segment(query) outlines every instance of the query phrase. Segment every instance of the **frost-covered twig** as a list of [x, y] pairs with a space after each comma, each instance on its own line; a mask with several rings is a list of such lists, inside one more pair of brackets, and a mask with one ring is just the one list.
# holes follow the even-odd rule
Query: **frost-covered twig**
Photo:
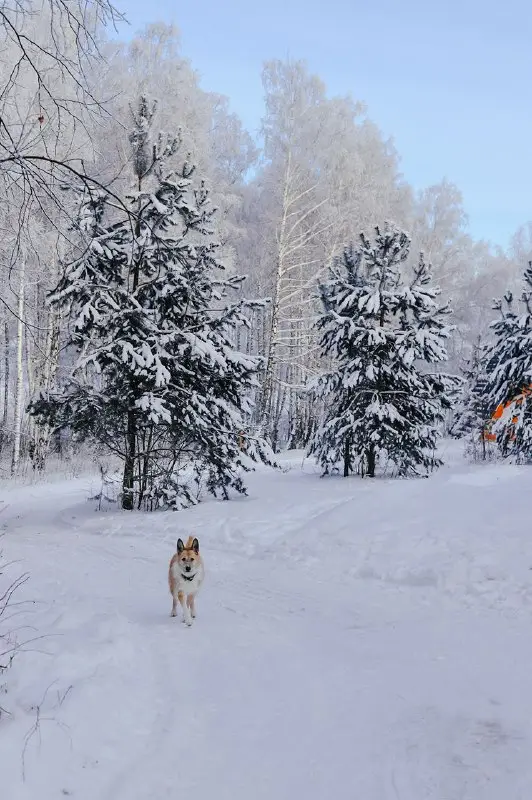
[[6, 573], [6, 568], [10, 565], [2, 561], [2, 553], [0, 550], [0, 658], [5, 659], [6, 663], [0, 662], [0, 672], [4, 671], [11, 665], [14, 655], [17, 650], [17, 644], [12, 639], [13, 632], [4, 628], [7, 619], [11, 619], [12, 615], [7, 616], [7, 609], [14, 606], [13, 599], [15, 594], [28, 579], [27, 573], [22, 574], [13, 580], [6, 581], [6, 586], [2, 580]]
[[[27, 580], [29, 575], [23, 574], [13, 580], [5, 578], [7, 569], [13, 562], [4, 562], [1, 550], [0, 552], [0, 675], [4, 673], [11, 666], [19, 648], [13, 629], [6, 625], [13, 618], [14, 614], [8, 613], [8, 610], [20, 604], [13, 602], [13, 598], [16, 593]], [[9, 714], [8, 710], [0, 705], [0, 716]]]
[[[46, 717], [42, 716], [42, 708], [46, 700], [48, 693], [55, 682], [54, 680], [46, 689], [40, 702], [34, 707], [36, 716], [33, 724], [25, 736], [21, 757], [22, 778], [25, 782], [26, 774], [26, 753], [29, 745], [34, 736], [37, 735], [39, 739], [39, 746], [41, 742], [41, 722], [54, 722], [63, 730], [68, 732], [69, 728], [65, 723], [61, 722], [54, 717]], [[70, 685], [63, 693], [57, 693], [57, 703], [55, 707], [59, 709], [74, 686]]]

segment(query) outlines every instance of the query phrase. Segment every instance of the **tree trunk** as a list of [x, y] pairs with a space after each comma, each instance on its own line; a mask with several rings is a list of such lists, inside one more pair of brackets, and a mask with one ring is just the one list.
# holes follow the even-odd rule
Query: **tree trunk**
[[343, 475], [344, 477], [348, 477], [350, 473], [351, 467], [351, 443], [350, 436], [346, 436], [344, 443], [344, 447], [343, 460], [344, 464]]
[[275, 453], [279, 452], [279, 430], [282, 412], [285, 406], [286, 394], [286, 389], [282, 390], [278, 389], [275, 399], [275, 408], [273, 408], [273, 396], [272, 399], [272, 407], [270, 417], [270, 442], [273, 452]]
[[[137, 428], [135, 410], [132, 406], [127, 413], [126, 450], [124, 465], [122, 487], [122, 509], [127, 510], [134, 510], [135, 501], [135, 469], [137, 458]], [[132, 296], [137, 291], [140, 280], [140, 262], [138, 256], [131, 271], [132, 284], [130, 284]], [[141, 233], [140, 222], [140, 199], [137, 203], [137, 219], [135, 223], [135, 235], [137, 240]], [[141, 192], [144, 175], [137, 173], [139, 194]], [[139, 492], [140, 488], [140, 463], [139, 465]], [[130, 402], [134, 404], [133, 395]]]
[[[4, 323], [4, 356], [3, 397], [2, 424], [2, 447], [8, 440], [8, 420], [9, 398], [10, 357], [9, 342], [9, 325], [6, 317]], [[4, 315], [6, 315], [6, 311], [4, 309]]]
[[23, 369], [23, 355], [24, 333], [23, 317], [24, 311], [25, 269], [25, 263], [22, 258], [20, 269], [20, 277], [18, 303], [17, 311], [18, 315], [17, 328], [17, 357], [16, 361], [17, 375], [15, 393], [14, 422], [14, 436], [11, 469], [11, 474], [14, 475], [18, 470], [20, 461], [22, 420]]
[[142, 445], [142, 452], [136, 454], [139, 461], [139, 489], [137, 507], [140, 511], [145, 497], [149, 489], [150, 477], [151, 455], [154, 438], [154, 427], [152, 424], [147, 433], [144, 434]]
[[122, 487], [122, 508], [125, 510], [133, 510], [134, 506], [135, 463], [136, 457], [136, 423], [134, 410], [129, 410], [127, 418], [126, 449], [124, 464]]
[[[38, 375], [35, 387], [48, 397], [56, 379], [59, 365], [59, 321], [56, 313], [50, 310], [44, 352], [44, 358], [38, 368]], [[33, 469], [44, 470], [46, 460], [50, 447], [50, 442], [52, 435], [52, 428], [48, 425], [41, 425], [36, 427], [33, 436]]]
[[[27, 396], [32, 399], [35, 395], [36, 382], [39, 380], [41, 373], [40, 364], [36, 364], [31, 351], [32, 350], [29, 336], [25, 336], [24, 342], [25, 356], [25, 368]], [[33, 416], [26, 417], [26, 447], [34, 469], [36, 465], [36, 443], [39, 437], [39, 429]], [[39, 325], [39, 321], [37, 316], [37, 325]], [[26, 301], [30, 298], [27, 296]], [[29, 316], [28, 310], [26, 315]]]
[[368, 449], [366, 453], [367, 465], [367, 476], [372, 478], [375, 477], [376, 461], [376, 453], [375, 448], [371, 447], [373, 448]]
[[277, 365], [278, 333], [279, 325], [279, 299], [281, 288], [281, 281], [282, 275], [281, 266], [278, 262], [277, 269], [275, 294], [272, 305], [272, 312], [269, 343], [265, 369], [260, 411], [260, 427], [262, 434], [266, 436], [271, 442], [272, 428], [273, 394], [274, 396], [274, 376]]
[[[135, 469], [137, 454], [136, 450], [137, 438], [137, 428], [134, 408], [130, 408], [127, 414], [127, 420], [126, 443], [122, 487], [122, 508], [125, 510], [134, 510]], [[140, 263], [138, 257], [133, 266], [131, 274], [132, 281], [131, 290], [131, 294], [135, 293], [139, 285], [140, 277]], [[140, 237], [140, 208], [138, 202], [137, 207], [137, 220], [135, 224], [135, 237]], [[142, 191], [142, 175], [137, 175], [138, 179], [138, 191]], [[133, 396], [130, 401], [133, 403]]]

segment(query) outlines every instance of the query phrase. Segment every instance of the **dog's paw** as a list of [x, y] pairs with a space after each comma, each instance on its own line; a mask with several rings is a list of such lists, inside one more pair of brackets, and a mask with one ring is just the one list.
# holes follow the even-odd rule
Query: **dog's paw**
[[172, 617], [172, 618], [177, 616], [177, 612], [173, 610], [170, 613], [170, 617]]

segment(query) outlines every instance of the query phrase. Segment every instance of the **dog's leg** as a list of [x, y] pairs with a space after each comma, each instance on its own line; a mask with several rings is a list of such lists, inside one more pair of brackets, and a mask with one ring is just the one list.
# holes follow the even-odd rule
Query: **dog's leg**
[[183, 612], [183, 622], [189, 626], [193, 623], [192, 622], [184, 592], [180, 591], [178, 594], [178, 598], [182, 608]]
[[172, 593], [173, 602], [172, 603], [171, 617], [173, 617], [177, 616], [177, 604], [178, 600], [175, 594]]
[[196, 617], [195, 604], [195, 595], [190, 593], [187, 597], [187, 605], [190, 611], [190, 614], [193, 619]]
[[175, 617], [177, 614], [177, 595], [175, 581], [174, 577], [172, 573], [172, 568], [170, 564], [169, 577], [169, 587], [172, 598], [172, 604], [171, 617]]

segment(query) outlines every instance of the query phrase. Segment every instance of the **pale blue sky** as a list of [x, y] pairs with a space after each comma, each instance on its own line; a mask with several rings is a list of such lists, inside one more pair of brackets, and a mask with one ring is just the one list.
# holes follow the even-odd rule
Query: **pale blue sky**
[[258, 129], [262, 109], [260, 75], [263, 60], [275, 57], [303, 58], [325, 82], [331, 94], [351, 94], [369, 105], [369, 116], [394, 140], [402, 158], [403, 173], [414, 186], [422, 187], [446, 177], [456, 183], [462, 191], [472, 234], [505, 245], [517, 226], [532, 218], [532, 3], [528, 0], [354, 0], [156, 0], [115, 0], [131, 21], [130, 35], [149, 22], [161, 20], [174, 23], [181, 29], [183, 50], [202, 76], [202, 87], [228, 95], [233, 108], [251, 131]]

